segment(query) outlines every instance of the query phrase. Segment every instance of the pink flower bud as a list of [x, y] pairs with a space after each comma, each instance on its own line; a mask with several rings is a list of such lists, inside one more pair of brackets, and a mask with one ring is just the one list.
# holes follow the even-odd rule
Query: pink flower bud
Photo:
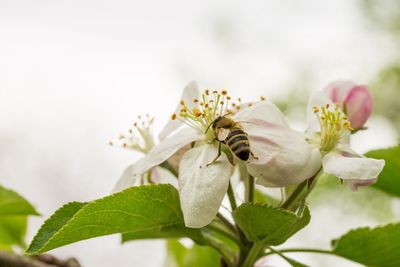
[[354, 83], [345, 81], [339, 81], [341, 82], [336, 82], [328, 86], [325, 91], [333, 102], [337, 103], [341, 109], [345, 112], [351, 124], [351, 127], [356, 130], [362, 128], [371, 114], [373, 105], [372, 101], [372, 97], [366, 85], [355, 85]]

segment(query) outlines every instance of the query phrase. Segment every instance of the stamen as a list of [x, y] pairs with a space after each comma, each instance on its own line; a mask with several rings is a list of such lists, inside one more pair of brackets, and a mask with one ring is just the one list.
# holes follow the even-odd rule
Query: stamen
[[[219, 116], [231, 115], [241, 108], [240, 104], [242, 100], [239, 98], [238, 103], [231, 103], [231, 96], [228, 95], [228, 91], [224, 89], [219, 91], [206, 89], [201, 95], [201, 97], [192, 100], [191, 106], [186, 105], [182, 99], [180, 102], [180, 112], [171, 116], [172, 121], [178, 119], [184, 124], [197, 130], [206, 135], [205, 139], [211, 143], [215, 139], [215, 135], [214, 131], [206, 131], [210, 124]], [[248, 105], [251, 106], [252, 102]]]
[[[155, 119], [148, 114], [144, 116], [138, 116], [138, 121], [133, 123], [133, 129], [128, 129], [128, 135], [120, 134], [118, 140], [120, 139], [119, 146], [123, 148], [127, 148], [144, 153], [146, 153], [155, 146], [154, 141], [151, 130], [151, 127]], [[109, 144], [114, 147], [114, 143], [110, 141]], [[174, 116], [172, 114], [171, 118]]]
[[331, 110], [331, 105], [327, 104], [324, 106], [319, 107], [315, 106], [313, 107], [313, 111], [316, 115], [320, 123], [321, 130], [320, 151], [328, 152], [335, 148], [338, 143], [344, 136], [347, 132], [352, 130], [350, 123], [341, 111], [337, 105], [335, 105], [335, 109]]

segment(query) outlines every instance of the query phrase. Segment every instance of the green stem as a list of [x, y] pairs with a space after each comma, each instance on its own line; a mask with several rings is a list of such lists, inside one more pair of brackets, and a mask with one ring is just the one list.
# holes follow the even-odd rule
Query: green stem
[[236, 210], [237, 206], [235, 197], [231, 183], [229, 181], [228, 190], [227, 192], [231, 207], [233, 213], [234, 210]]
[[227, 229], [228, 227], [231, 231], [235, 232], [236, 231], [236, 227], [226, 218], [220, 213], [217, 213], [217, 216], [226, 227], [227, 225]]
[[240, 247], [241, 245], [240, 241], [237, 237], [237, 236], [220, 228], [210, 224], [210, 225], [207, 226], [207, 228], [217, 233], [218, 233], [223, 236], [232, 241]]
[[263, 256], [267, 256], [280, 253], [296, 253], [300, 252], [309, 253], [318, 253], [323, 254], [336, 255], [330, 251], [326, 250], [314, 249], [293, 248], [291, 249], [284, 249], [277, 251], [273, 250], [264, 254], [263, 255]]
[[248, 182], [246, 190], [245, 199], [246, 202], [250, 202], [250, 203], [254, 202], [254, 196], [255, 180], [253, 176], [249, 175], [248, 176]]
[[[291, 194], [284, 202], [280, 207], [286, 209], [294, 211], [298, 208], [298, 204], [306, 199], [311, 192], [315, 186], [318, 179], [323, 173], [323, 172], [324, 171], [320, 170], [313, 177], [299, 184]], [[311, 184], [308, 183], [311, 181]]]
[[293, 208], [294, 204], [296, 204], [298, 201], [303, 191], [307, 186], [308, 181], [306, 180], [297, 186], [295, 189], [290, 195], [284, 202], [281, 206], [281, 208], [287, 209], [290, 210]]
[[264, 245], [260, 243], [254, 243], [249, 252], [242, 266], [240, 267], [253, 267], [255, 263], [260, 257], [261, 254], [262, 256], [262, 252], [264, 248]]
[[220, 245], [219, 245], [213, 241], [212, 240], [208, 240], [207, 244], [211, 247], [215, 249], [220, 255], [224, 261], [229, 267], [233, 267], [234, 266], [233, 263], [229, 257], [223, 253], [222, 249], [221, 249]]

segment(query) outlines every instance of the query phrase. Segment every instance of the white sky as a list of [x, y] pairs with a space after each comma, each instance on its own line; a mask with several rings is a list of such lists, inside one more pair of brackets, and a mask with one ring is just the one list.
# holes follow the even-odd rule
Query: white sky
[[[249, 99], [260, 96], [277, 97], [305, 73], [310, 77], [311, 90], [315, 90], [338, 78], [346, 78], [367, 84], [382, 66], [389, 62], [395, 48], [388, 37], [378, 32], [362, 18], [356, 1], [235, 1], [40, 1], [0, 0], [0, 167], [0, 183], [16, 190], [33, 202], [44, 217], [33, 219], [29, 235], [31, 237], [45, 218], [64, 203], [70, 201], [88, 201], [108, 194], [122, 170], [139, 156], [131, 152], [109, 147], [107, 142], [129, 127], [138, 114], [151, 113], [157, 117], [157, 130], [167, 120], [179, 98], [181, 87], [194, 78], [204, 87], [226, 88], [234, 95]], [[55, 250], [55, 254], [65, 256], [77, 256], [85, 266], [160, 266], [164, 256], [162, 241], [135, 242], [120, 246], [117, 235], [90, 240]], [[376, 119], [374, 134], [382, 132], [387, 145], [395, 142], [397, 138], [385, 120]], [[364, 149], [364, 136], [358, 144], [360, 150]], [[373, 140], [369, 146], [376, 147], [383, 144]]]

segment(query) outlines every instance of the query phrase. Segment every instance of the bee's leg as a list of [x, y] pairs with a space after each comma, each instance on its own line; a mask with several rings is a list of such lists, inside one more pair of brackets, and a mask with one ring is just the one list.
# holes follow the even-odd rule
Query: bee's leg
[[212, 164], [216, 162], [221, 155], [221, 146], [222, 142], [220, 141], [219, 140], [218, 153], [215, 159], [211, 162], [206, 165], [207, 167]]
[[258, 160], [259, 158], [255, 156], [253, 152], [251, 150], [250, 152], [251, 156], [255, 159]]

